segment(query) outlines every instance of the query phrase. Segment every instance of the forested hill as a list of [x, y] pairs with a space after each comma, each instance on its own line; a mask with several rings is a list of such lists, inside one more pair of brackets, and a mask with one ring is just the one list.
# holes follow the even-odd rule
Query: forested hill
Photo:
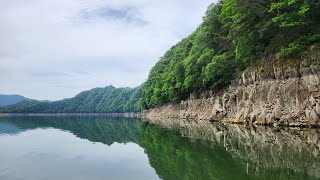
[[263, 69], [266, 64], [279, 63], [298, 63], [305, 57], [305, 53], [310, 46], [320, 42], [320, 0], [281, 0], [277, 1], [269, 0], [221, 0], [219, 3], [210, 5], [203, 19], [203, 23], [198, 28], [195, 32], [168, 50], [155, 66], [151, 70], [142, 92], [142, 104], [146, 109], [162, 105], [169, 102], [179, 102], [184, 99], [187, 99], [190, 94], [198, 94], [209, 90], [213, 91], [217, 91], [229, 85], [230, 81], [238, 77], [242, 72], [251, 67], [257, 67]]
[[74, 97], [69, 99], [51, 102], [29, 101], [24, 101], [20, 103], [10, 106], [0, 107], [0, 112], [3, 113], [110, 113], [133, 112], [137, 112], [141, 111], [140, 104], [141, 91], [141, 87], [133, 88], [116, 88], [112, 86], [108, 86], [104, 88], [95, 88], [91, 90], [82, 92]]
[[0, 106], [12, 105], [20, 102], [25, 101], [32, 100], [25, 97], [18, 95], [4, 95], [0, 94]]

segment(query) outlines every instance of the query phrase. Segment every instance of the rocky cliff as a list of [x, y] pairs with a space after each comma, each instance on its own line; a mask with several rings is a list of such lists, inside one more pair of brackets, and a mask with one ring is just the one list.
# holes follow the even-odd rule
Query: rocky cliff
[[242, 123], [262, 125], [287, 126], [320, 126], [320, 67], [319, 63], [320, 53], [320, 46], [312, 46], [307, 56], [302, 60], [284, 64], [271, 63], [264, 68], [262, 73], [260, 67], [246, 72], [238, 79], [233, 81], [229, 87], [215, 94], [197, 99], [191, 99], [183, 101], [179, 104], [169, 104], [165, 106], [145, 111], [144, 116], [148, 119], [172, 119], [170, 118], [185, 119], [196, 121], [204, 120], [211, 121], [221, 121], [235, 123]]

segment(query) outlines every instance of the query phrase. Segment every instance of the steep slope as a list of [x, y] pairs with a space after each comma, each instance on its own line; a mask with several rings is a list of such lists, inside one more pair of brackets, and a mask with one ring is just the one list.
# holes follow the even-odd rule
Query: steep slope
[[104, 88], [95, 88], [88, 91], [84, 91], [72, 98], [51, 102], [27, 101], [22, 102], [17, 104], [0, 108], [0, 112], [5, 113], [110, 113], [133, 112], [137, 112], [141, 111], [139, 98], [141, 97], [141, 87], [133, 88], [116, 88], [112, 86], [108, 86]]
[[142, 95], [142, 100], [143, 106], [147, 109], [161, 106], [168, 103], [178, 103], [189, 98], [199, 98], [202, 93], [211, 92], [211, 94], [225, 88], [230, 85], [231, 81], [240, 77], [243, 72], [254, 69], [262, 73], [267, 69], [271, 69], [275, 65], [281, 65], [278, 67], [286, 67], [282, 65], [292, 64], [300, 68], [303, 59], [307, 58], [307, 51], [309, 47], [320, 42], [320, 6], [319, 1], [315, 0], [305, 1], [299, 1], [281, 0], [276, 2], [269, 0], [259, 0], [255, 1], [245, 0], [225, 0], [215, 4], [210, 5], [203, 19], [203, 22], [195, 32], [171, 48], [159, 61], [151, 70], [147, 81], [145, 84]]
[[[197, 122], [202, 121], [221, 121], [236, 123], [283, 126], [311, 126], [320, 127], [320, 64], [313, 64], [305, 67], [300, 65], [298, 69], [292, 68], [275, 67], [272, 71], [269, 76], [262, 75], [255, 71], [244, 73], [241, 79], [233, 81], [229, 87], [217, 93], [211, 95], [207, 94], [200, 99], [191, 99], [183, 101], [179, 104], [169, 104], [159, 108], [155, 108], [145, 112], [146, 117], [151, 120], [180, 119], [186, 119]], [[320, 63], [320, 47], [317, 56]]]
[[145, 111], [145, 116], [150, 119], [160, 119], [177, 118], [197, 121], [204, 120], [222, 120], [230, 122], [241, 123], [267, 124], [295, 126], [320, 126], [320, 120], [320, 75], [320, 5], [318, 0], [302, 1], [281, 0], [276, 2], [269, 0], [258, 1], [242, 0], [225, 0], [209, 6], [203, 22], [195, 32], [170, 49], [151, 70], [149, 76], [142, 93], [142, 106], [150, 111]]

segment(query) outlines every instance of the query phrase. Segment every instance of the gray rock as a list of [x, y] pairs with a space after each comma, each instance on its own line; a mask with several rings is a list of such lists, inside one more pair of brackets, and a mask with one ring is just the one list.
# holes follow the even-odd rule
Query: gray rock
[[[201, 93], [203, 97], [194, 100], [192, 96], [190, 100], [183, 101], [179, 104], [169, 105], [149, 110], [144, 113], [150, 118], [161, 119], [169, 119], [170, 117], [187, 118], [193, 121], [197, 122], [201, 120], [208, 120], [212, 119], [235, 123], [240, 123], [245, 122], [256, 124], [277, 123], [277, 125], [298, 126], [305, 124], [315, 125], [319, 124], [320, 108], [320, 82], [318, 74], [319, 74], [320, 66], [316, 65], [311, 68], [306, 66], [298, 70], [293, 67], [280, 68], [276, 67], [272, 68], [264, 74], [256, 74], [254, 70], [243, 75], [238, 81], [238, 86], [234, 80], [234, 85], [219, 92], [213, 96], [209, 97], [206, 92]], [[275, 79], [271, 79], [270, 76], [275, 76]], [[300, 71], [302, 77], [298, 76]], [[244, 83], [248, 86], [240, 85]]]
[[320, 104], [318, 103], [316, 103], [315, 111], [319, 116], [320, 114]]

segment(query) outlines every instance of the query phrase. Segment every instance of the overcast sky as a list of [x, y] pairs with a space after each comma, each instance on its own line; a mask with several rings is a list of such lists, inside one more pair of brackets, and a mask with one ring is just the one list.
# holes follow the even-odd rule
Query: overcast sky
[[97, 87], [103, 87], [109, 85], [113, 85], [117, 87], [136, 87], [146, 80], [150, 69], [170, 47], [194, 31], [201, 22], [207, 7], [213, 0], [0, 0], [0, 94], [18, 94], [41, 100], [55, 100], [73, 96], [82, 91]]

